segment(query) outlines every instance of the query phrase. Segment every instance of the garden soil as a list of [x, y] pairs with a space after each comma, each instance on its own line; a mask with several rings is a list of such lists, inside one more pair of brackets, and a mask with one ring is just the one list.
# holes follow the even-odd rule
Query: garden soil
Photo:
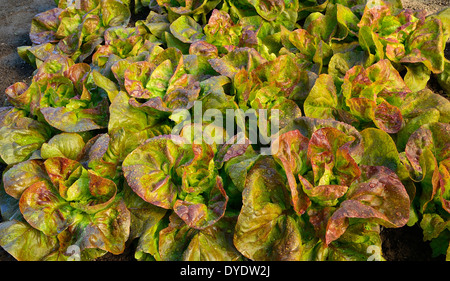
[[[6, 88], [16, 82], [22, 81], [28, 83], [31, 81], [34, 69], [20, 58], [17, 53], [17, 47], [31, 44], [30, 40], [28, 35], [32, 18], [37, 14], [56, 7], [53, 0], [0, 0], [0, 106], [5, 106], [7, 103], [4, 92]], [[417, 225], [413, 227], [405, 227], [398, 229], [382, 229], [383, 249], [384, 256], [387, 260], [400, 261], [418, 261], [443, 260], [443, 257], [431, 258], [431, 250], [428, 244], [423, 242], [422, 230]], [[405, 8], [420, 10], [426, 10], [428, 14], [432, 14], [450, 6], [450, 0], [402, 0]], [[132, 243], [122, 255], [115, 256], [110, 253], [98, 259], [104, 261], [116, 261], [133, 260], [134, 253], [133, 248], [134, 248]], [[445, 95], [437, 83], [435, 79], [431, 79], [429, 83], [428, 87], [437, 93]], [[0, 248], [0, 261], [12, 261], [15, 259]], [[450, 44], [447, 44], [446, 57], [450, 59]], [[145, 18], [145, 14], [137, 15], [135, 19]], [[0, 167], [0, 172], [5, 167]]]

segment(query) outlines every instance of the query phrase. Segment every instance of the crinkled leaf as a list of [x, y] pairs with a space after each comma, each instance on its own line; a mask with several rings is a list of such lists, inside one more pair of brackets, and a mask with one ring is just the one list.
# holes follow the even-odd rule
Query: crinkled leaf
[[108, 27], [117, 26], [126, 26], [131, 18], [131, 13], [129, 9], [126, 4], [121, 1], [113, 0], [102, 0], [101, 3], [101, 12], [103, 25]]
[[409, 137], [415, 131], [421, 126], [429, 123], [440, 122], [445, 123], [450, 121], [450, 102], [439, 94], [435, 94], [431, 90], [425, 89], [415, 93], [408, 94], [400, 107], [403, 116], [406, 124], [398, 134], [397, 143], [399, 150], [403, 150], [405, 147]]
[[67, 202], [57, 194], [53, 192], [51, 184], [46, 181], [38, 181], [24, 191], [20, 199], [20, 209], [26, 221], [33, 227], [41, 231], [48, 236], [52, 236], [56, 235], [68, 227], [69, 223], [68, 219], [71, 215], [71, 208]]
[[39, 149], [46, 140], [50, 138], [50, 130], [48, 126], [40, 122], [25, 116], [27, 115], [22, 111], [14, 108], [10, 110], [6, 109], [0, 112], [0, 156], [3, 161], [8, 164], [14, 164], [29, 159], [33, 152]]
[[104, 128], [105, 124], [104, 107], [85, 109], [79, 110], [79, 112], [75, 112], [63, 107], [54, 108], [50, 107], [47, 107], [40, 110], [44, 117], [47, 122], [52, 126], [62, 131], [71, 133], [78, 132], [82, 132], [94, 130]]
[[148, 140], [127, 156], [123, 163], [124, 174], [130, 187], [142, 198], [146, 201], [160, 207], [168, 209], [172, 208], [176, 201], [181, 183], [180, 177], [176, 173], [176, 169], [180, 166], [186, 164], [193, 156], [193, 151], [189, 149], [189, 145], [177, 144], [174, 140], [183, 141], [179, 137], [174, 139], [170, 136], [163, 136]]
[[371, 223], [364, 224], [361, 223], [355, 224], [349, 226], [344, 234], [337, 240], [328, 245], [328, 260], [335, 261], [367, 261], [371, 260], [380, 261], [384, 260], [381, 250], [382, 248], [382, 239], [380, 235], [380, 229], [378, 225]]
[[322, 185], [314, 186], [305, 178], [299, 175], [300, 182], [304, 192], [308, 197], [312, 201], [322, 206], [333, 206], [337, 204], [339, 199], [344, 196], [348, 189], [348, 186], [342, 185]]
[[305, 173], [309, 169], [310, 165], [308, 162], [307, 155], [308, 144], [309, 140], [305, 137], [297, 130], [281, 134], [272, 144], [271, 150], [275, 160], [281, 164], [284, 168], [291, 192], [292, 202], [295, 211], [300, 214], [304, 213], [310, 202], [308, 198], [304, 194], [296, 182], [296, 175], [300, 175]]
[[159, 251], [160, 259], [164, 261], [175, 261], [179, 260], [192, 261], [209, 261], [218, 260], [227, 261], [240, 260], [242, 257], [233, 245], [232, 241], [233, 229], [235, 222], [235, 218], [231, 217], [226, 217], [213, 226], [202, 230], [197, 230], [189, 228], [182, 220], [174, 215], [170, 215], [170, 225], [159, 232]]
[[102, 210], [88, 217], [86, 216], [80, 221], [70, 227], [65, 235], [71, 235], [81, 250], [92, 248], [95, 249], [101, 249], [117, 255], [122, 253], [125, 249], [125, 243], [128, 239], [130, 228], [130, 213], [122, 199], [108, 208]]
[[6, 89], [5, 92], [9, 102], [17, 108], [23, 109], [29, 112], [34, 112], [39, 102], [40, 95], [37, 84], [32, 84], [29, 88], [25, 83], [21, 82], [17, 82]]
[[385, 132], [381, 130], [374, 128], [368, 128], [360, 132], [363, 138], [364, 144], [364, 151], [363, 158], [360, 164], [374, 166], [383, 166], [387, 167], [393, 171], [396, 172], [400, 165], [400, 161], [399, 154], [393, 139]]
[[248, 72], [255, 68], [259, 65], [265, 63], [266, 61], [255, 49], [251, 48], [238, 48], [221, 58], [214, 59], [210, 59], [209, 62], [215, 71], [221, 74], [230, 78], [233, 78], [236, 73], [241, 69], [247, 70]]
[[441, 73], [444, 69], [444, 55], [445, 43], [442, 23], [438, 18], [432, 17], [428, 17], [424, 24], [420, 26], [411, 34], [406, 43], [406, 55], [399, 61], [405, 63], [422, 63], [430, 70], [434, 73]]
[[58, 40], [56, 36], [56, 32], [60, 23], [59, 16], [63, 10], [59, 8], [55, 8], [39, 14], [34, 17], [31, 24], [30, 37], [32, 43], [37, 44], [51, 43], [58, 42]]
[[410, 163], [413, 169], [412, 178], [418, 181], [423, 180], [426, 175], [433, 172], [435, 167], [428, 167], [427, 163], [438, 162], [432, 166], [435, 166], [439, 162], [449, 157], [450, 155], [450, 151], [448, 148], [449, 144], [450, 130], [449, 125], [445, 123], [430, 123], [432, 124], [423, 125], [410, 136], [405, 148], [406, 156]]
[[79, 134], [73, 133], [62, 133], [51, 138], [48, 142], [43, 144], [41, 148], [41, 158], [45, 159], [53, 157], [65, 157], [73, 160], [77, 159], [85, 145], [83, 138]]
[[[160, 93], [152, 93], [146, 88], [147, 80], [155, 69], [157, 67], [152, 63], [144, 61], [142, 62], [137, 62], [132, 64], [125, 70], [124, 77], [124, 84], [127, 91], [129, 95], [134, 97], [141, 98], [152, 98], [155, 94], [157, 95]], [[169, 63], [170, 65], [170, 61], [166, 61]]]
[[56, 157], [48, 159], [44, 162], [47, 172], [54, 185], [58, 188], [58, 192], [61, 197], [68, 201], [78, 201], [77, 203], [73, 202], [71, 206], [77, 209], [90, 214], [106, 208], [113, 203], [117, 190], [116, 184], [112, 181], [97, 175], [94, 171], [84, 169], [79, 162], [68, 159], [66, 158]]
[[205, 35], [203, 34], [203, 30], [201, 26], [192, 18], [188, 16], [183, 15], [177, 19], [170, 25], [170, 29], [173, 35], [182, 42], [187, 43], [193, 43], [200, 40], [204, 39]]
[[335, 128], [323, 128], [314, 132], [312, 135], [308, 145], [308, 159], [311, 163], [314, 175], [314, 185], [332, 185], [334, 184], [348, 186], [356, 179], [360, 176], [361, 172], [357, 164], [350, 154], [349, 150], [350, 146], [355, 139], [354, 137], [349, 136]]
[[7, 194], [8, 194], [16, 199], [20, 199], [20, 197], [25, 190], [32, 185], [37, 182], [47, 179], [49, 179], [46, 173], [44, 166], [40, 160], [29, 160], [22, 162], [15, 165], [3, 173], [3, 186]]
[[333, 77], [327, 74], [322, 74], [316, 81], [310, 93], [306, 99], [304, 105], [305, 115], [309, 117], [326, 119], [330, 118], [334, 119], [334, 110], [338, 105], [338, 101], [336, 88], [334, 84]]
[[336, 129], [342, 132], [349, 137], [353, 137], [355, 139], [350, 143], [349, 150], [349, 155], [353, 158], [357, 164], [361, 161], [362, 155], [364, 150], [362, 137], [360, 133], [357, 129], [352, 126], [345, 123], [329, 119], [319, 119], [307, 117], [300, 117], [295, 119], [292, 123], [281, 130], [280, 133], [282, 133], [294, 130], [299, 130], [302, 135], [310, 139], [314, 132], [322, 128], [331, 127]]
[[222, 179], [218, 176], [214, 185], [207, 196], [208, 200], [206, 203], [204, 199], [196, 197], [198, 196], [192, 197], [188, 196], [183, 200], [177, 200], [173, 207], [175, 212], [189, 227], [197, 229], [203, 229], [217, 222], [225, 213], [226, 206], [228, 201], [228, 197], [223, 188]]
[[227, 53], [227, 46], [238, 46], [241, 38], [242, 29], [242, 25], [235, 25], [230, 16], [227, 12], [215, 9], [209, 19], [208, 24], [204, 28], [204, 32], [206, 36], [206, 41], [216, 47], [216, 49], [222, 53]]
[[344, 39], [350, 34], [356, 35], [358, 30], [357, 25], [359, 21], [358, 17], [352, 12], [350, 8], [338, 3], [337, 4], [328, 6], [325, 15], [318, 13], [311, 13], [309, 17], [306, 18], [304, 28], [308, 30], [310, 34], [320, 36], [325, 42], [329, 42], [333, 39], [339, 41]]
[[401, 227], [407, 223], [409, 216], [410, 199], [403, 185], [395, 173], [383, 166], [361, 166], [362, 170], [361, 178], [352, 185], [350, 193], [345, 201], [341, 203], [339, 208], [332, 215], [327, 225], [326, 242], [328, 244], [340, 237], [346, 230], [349, 225], [349, 219], [356, 218], [371, 220], [387, 227]]
[[299, 229], [295, 217], [289, 214], [290, 205], [286, 204], [290, 201], [284, 178], [277, 171], [275, 167], [275, 162], [269, 158], [261, 158], [252, 168], [249, 173], [247, 183], [243, 193], [243, 205], [236, 226], [234, 238], [234, 243], [237, 249], [245, 256], [253, 260], [300, 260], [302, 244]]
[[58, 248], [58, 242], [56, 236], [47, 236], [42, 232], [34, 228], [27, 223], [14, 220], [1, 222], [0, 225], [0, 246], [16, 259], [20, 261], [37, 261], [41, 260]]
[[141, 104], [134, 98], [130, 99], [130, 105], [156, 117], [161, 116], [167, 116], [171, 112], [182, 109], [190, 109], [194, 104], [200, 92], [200, 87], [198, 81], [195, 81], [193, 76], [188, 74], [184, 74], [169, 88], [167, 93], [163, 98], [159, 97], [152, 98]]
[[399, 108], [388, 103], [384, 101], [376, 107], [374, 111], [374, 120], [375, 125], [384, 131], [388, 133], [396, 133], [400, 131], [403, 125], [403, 118], [401, 112]]
[[229, 218], [227, 217], [222, 219], [213, 226], [207, 228], [200, 231], [197, 235], [193, 237], [183, 254], [183, 260], [190, 261], [232, 261], [241, 260], [242, 258], [241, 254], [237, 251], [232, 242], [233, 232], [236, 218]]

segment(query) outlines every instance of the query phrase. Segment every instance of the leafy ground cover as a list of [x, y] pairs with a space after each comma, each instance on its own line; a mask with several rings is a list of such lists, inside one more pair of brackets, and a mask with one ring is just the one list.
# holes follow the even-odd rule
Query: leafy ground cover
[[[182, 1], [56, 0], [57, 8], [42, 12], [33, 18], [30, 33], [32, 45], [18, 48], [19, 56], [36, 69], [30, 82], [18, 82], [5, 89], [10, 106], [0, 108], [0, 157], [5, 166], [0, 193], [0, 246], [18, 260], [90, 260], [126, 252], [138, 260], [350, 260], [384, 259], [381, 228], [419, 228], [435, 256], [449, 256], [450, 182], [450, 104], [448, 99], [425, 88], [432, 78], [448, 95], [450, 91], [450, 62], [445, 57], [445, 46], [450, 34], [450, 8], [428, 17], [423, 12], [403, 9], [400, 1], [256, 1], [242, 0]], [[196, 113], [195, 102], [202, 102], [202, 116], [212, 109], [224, 113], [228, 110], [254, 110], [255, 120], [265, 119], [260, 110], [278, 110], [278, 131], [269, 136], [270, 146], [251, 141], [251, 118], [237, 125], [244, 133], [243, 142], [236, 142], [239, 136], [228, 132], [223, 119], [220, 127], [208, 117], [196, 125], [184, 116]], [[226, 142], [188, 142], [197, 128], [202, 132], [212, 129], [224, 137]], [[148, 15], [145, 20], [130, 21], [132, 14], [144, 12]]]

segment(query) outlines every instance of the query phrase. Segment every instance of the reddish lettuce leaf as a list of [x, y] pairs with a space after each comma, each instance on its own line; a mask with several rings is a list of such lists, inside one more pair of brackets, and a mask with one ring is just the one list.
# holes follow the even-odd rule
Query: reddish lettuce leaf
[[403, 226], [407, 223], [409, 216], [409, 211], [410, 199], [403, 185], [394, 172], [382, 166], [361, 166], [362, 170], [361, 178], [351, 186], [345, 201], [341, 203], [340, 207], [333, 213], [327, 225], [326, 238], [326, 243], [328, 244], [340, 237], [345, 231], [349, 225], [349, 219], [356, 218], [371, 220], [387, 227], [399, 227]]

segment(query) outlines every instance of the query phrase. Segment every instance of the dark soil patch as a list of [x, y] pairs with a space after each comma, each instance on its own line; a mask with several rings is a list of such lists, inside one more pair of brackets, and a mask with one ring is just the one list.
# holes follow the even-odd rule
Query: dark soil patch
[[423, 239], [422, 229], [417, 224], [411, 227], [406, 226], [401, 228], [385, 228], [381, 231], [382, 245], [382, 250], [384, 258], [389, 261], [442, 261], [446, 259], [443, 255], [432, 259], [432, 251], [428, 242], [424, 242]]
[[20, 58], [17, 53], [17, 47], [27, 45], [31, 45], [29, 34], [32, 18], [37, 14], [56, 7], [53, 0], [16, 0], [14, 1], [0, 1], [0, 25], [1, 25], [0, 40], [0, 106], [4, 106], [6, 103], [5, 95], [3, 94], [5, 89], [16, 82], [22, 81], [27, 82], [31, 81], [34, 69]]

